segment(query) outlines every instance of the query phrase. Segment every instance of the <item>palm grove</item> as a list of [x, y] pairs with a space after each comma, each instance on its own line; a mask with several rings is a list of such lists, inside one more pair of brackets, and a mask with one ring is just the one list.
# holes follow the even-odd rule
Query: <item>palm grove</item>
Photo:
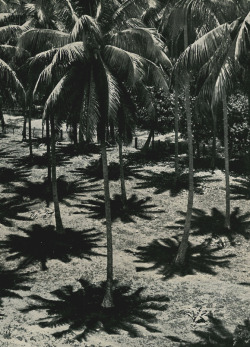
[[[194, 192], [194, 151], [193, 144], [199, 130], [197, 124], [206, 124], [212, 145], [210, 169], [214, 170], [216, 163], [218, 136], [222, 141], [224, 150], [225, 190], [225, 218], [223, 232], [231, 236], [230, 213], [230, 175], [229, 168], [230, 150], [228, 104], [237, 92], [242, 96], [248, 110], [247, 118], [240, 120], [250, 125], [249, 112], [250, 89], [249, 84], [250, 3], [246, 0], [235, 1], [197, 0], [161, 1], [105, 0], [95, 1], [61, 0], [7, 1], [1, 0], [0, 31], [1, 96], [5, 107], [12, 104], [19, 105], [24, 116], [23, 140], [28, 142], [31, 162], [33, 157], [31, 120], [35, 104], [43, 105], [43, 120], [46, 128], [48, 167], [48, 182], [52, 189], [56, 230], [59, 239], [65, 237], [65, 230], [59, 204], [56, 171], [56, 133], [65, 121], [72, 129], [74, 144], [79, 151], [87, 150], [96, 137], [100, 145], [104, 190], [107, 256], [107, 276], [102, 307], [109, 308], [114, 306], [113, 294], [114, 282], [113, 274], [112, 223], [107, 155], [106, 151], [108, 142], [118, 142], [118, 151], [122, 207], [125, 212], [128, 204], [123, 161], [123, 146], [131, 142], [133, 135], [144, 117], [149, 136], [143, 151], [148, 151], [151, 140], [154, 147], [154, 135], [160, 122], [172, 117], [168, 131], [175, 131], [175, 168], [173, 186], [178, 186], [183, 178], [178, 149], [180, 132], [188, 141], [188, 201], [182, 238], [170, 262], [169, 272], [180, 273], [185, 268], [191, 228]], [[243, 155], [249, 154], [249, 130]], [[25, 128], [28, 120], [28, 136]]]

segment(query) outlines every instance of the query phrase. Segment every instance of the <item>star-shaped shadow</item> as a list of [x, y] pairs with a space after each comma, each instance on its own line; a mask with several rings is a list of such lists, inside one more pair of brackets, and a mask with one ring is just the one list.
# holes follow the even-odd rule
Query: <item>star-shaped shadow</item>
[[81, 231], [76, 231], [69, 229], [65, 229], [63, 233], [58, 233], [53, 226], [47, 226], [43, 227], [35, 223], [30, 229], [19, 229], [26, 235], [14, 234], [9, 234], [5, 240], [0, 241], [0, 248], [4, 251], [9, 254], [5, 260], [14, 260], [19, 259], [20, 261], [19, 268], [22, 268], [30, 264], [40, 262], [42, 271], [47, 269], [46, 263], [48, 259], [57, 259], [68, 263], [72, 257], [78, 257], [88, 259], [92, 256], [100, 255], [93, 249], [99, 247], [97, 242], [101, 241], [101, 232], [97, 232], [94, 228]]
[[193, 245], [189, 242], [188, 246], [185, 263], [182, 268], [176, 267], [174, 263], [180, 244], [178, 238], [153, 240], [148, 246], [142, 247], [138, 247], [137, 251], [133, 252], [129, 250], [126, 251], [138, 257], [137, 263], [150, 263], [154, 265], [147, 267], [137, 267], [137, 271], [145, 271], [156, 270], [166, 278], [168, 278], [176, 274], [185, 275], [190, 274], [192, 275], [198, 272], [214, 275], [217, 275], [214, 269], [216, 266], [221, 267], [228, 267], [230, 263], [229, 259], [235, 256], [234, 255], [220, 256], [216, 255], [218, 248], [211, 249], [206, 247], [203, 245]]
[[[115, 194], [112, 200], [110, 200], [111, 208], [111, 217], [113, 222], [119, 219], [124, 223], [135, 222], [133, 217], [137, 217], [148, 220], [152, 220], [150, 214], [160, 213], [165, 212], [162, 210], [151, 210], [157, 206], [153, 204], [147, 204], [151, 200], [150, 196], [144, 199], [140, 199], [134, 194], [126, 200], [125, 207], [122, 202], [120, 194]], [[105, 219], [105, 206], [104, 197], [100, 195], [96, 195], [94, 199], [90, 199], [77, 206], [79, 207], [83, 207], [91, 212], [90, 217], [96, 219]]]
[[46, 310], [48, 317], [38, 321], [39, 326], [52, 328], [68, 324], [68, 329], [52, 334], [58, 338], [68, 333], [77, 332], [76, 339], [81, 340], [86, 338], [88, 334], [93, 333], [99, 330], [102, 330], [109, 334], [119, 334], [120, 331], [126, 331], [130, 337], [136, 337], [141, 336], [141, 328], [153, 333], [159, 330], [152, 324], [156, 322], [156, 312], [166, 310], [166, 303], [170, 300], [164, 295], [152, 296], [154, 295], [142, 296], [143, 288], [140, 288], [133, 292], [129, 286], [116, 286], [113, 290], [113, 295], [114, 307], [110, 308], [103, 308], [101, 305], [104, 295], [105, 289], [105, 282], [100, 286], [94, 285], [80, 278], [81, 289], [74, 291], [72, 286], [65, 286], [51, 293], [55, 297], [55, 301], [43, 298], [37, 295], [32, 295], [30, 298], [36, 302], [31, 304], [21, 312], [29, 312], [35, 310]]

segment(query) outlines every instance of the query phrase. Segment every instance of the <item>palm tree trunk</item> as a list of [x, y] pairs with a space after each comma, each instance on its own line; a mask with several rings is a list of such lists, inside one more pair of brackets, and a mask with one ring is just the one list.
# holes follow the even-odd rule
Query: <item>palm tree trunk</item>
[[212, 148], [212, 152], [211, 167], [212, 171], [214, 171], [216, 167], [216, 142], [217, 126], [217, 121], [216, 116], [217, 115], [213, 114], [213, 137]]
[[29, 107], [29, 120], [28, 118], [29, 126], [29, 145], [30, 157], [32, 160], [33, 156], [32, 140], [32, 130], [31, 126], [32, 110], [32, 102], [31, 100]]
[[228, 135], [228, 124], [227, 103], [227, 99], [226, 92], [224, 92], [223, 95], [223, 115], [224, 135], [224, 147], [225, 167], [225, 171], [226, 191], [226, 210], [225, 227], [229, 229], [230, 229], [230, 182], [229, 161], [229, 156]]
[[127, 206], [126, 205], [127, 200], [126, 189], [125, 182], [124, 167], [122, 151], [122, 139], [120, 135], [118, 139], [119, 149], [119, 158], [120, 170], [120, 174], [121, 192], [121, 198], [123, 207]]
[[152, 128], [149, 133], [148, 137], [142, 149], [142, 151], [147, 151], [149, 147], [150, 143], [154, 133], [154, 131]]
[[25, 112], [25, 108], [23, 111], [24, 118], [23, 123], [22, 137], [22, 141], [25, 141], [26, 140], [26, 136], [27, 130], [26, 132], [27, 126], [26, 128], [27, 120]]
[[57, 187], [56, 166], [55, 142], [55, 135], [54, 118], [52, 114], [50, 118], [51, 128], [51, 156], [52, 186], [53, 199], [54, 207], [55, 219], [56, 225], [56, 229], [58, 233], [62, 233], [65, 231], [64, 230], [61, 217], [60, 209], [58, 197]]
[[73, 122], [72, 126], [73, 134], [73, 140], [74, 146], [77, 146], [77, 122]]
[[179, 137], [178, 131], [179, 133], [179, 116], [178, 111], [179, 113], [178, 102], [178, 94], [177, 89], [174, 90], [175, 102], [174, 116], [175, 122], [175, 176], [176, 180], [178, 179], [179, 175], [179, 158], [178, 151], [179, 153], [178, 144]]
[[190, 232], [191, 224], [192, 213], [193, 203], [194, 190], [193, 175], [193, 151], [192, 128], [191, 110], [190, 103], [190, 85], [189, 76], [187, 76], [185, 84], [185, 105], [187, 121], [188, 144], [189, 162], [189, 183], [188, 200], [186, 217], [185, 222], [183, 235], [177, 255], [175, 260], [175, 264], [182, 269], [185, 263], [186, 254], [188, 246], [188, 241]]
[[[178, 267], [183, 268], [185, 262], [191, 225], [192, 212], [193, 204], [194, 188], [193, 175], [193, 150], [192, 127], [192, 122], [190, 102], [190, 78], [187, 73], [185, 84], [185, 106], [187, 122], [188, 145], [189, 165], [189, 184], [188, 199], [187, 210], [184, 228], [183, 236], [176, 256], [175, 263]], [[187, 18], [184, 28], [184, 48], [187, 48], [188, 44], [188, 31]]]
[[105, 208], [106, 225], [107, 247], [107, 277], [105, 293], [104, 298], [102, 303], [102, 307], [109, 308], [114, 306], [113, 299], [112, 291], [113, 283], [113, 256], [112, 233], [111, 213], [110, 200], [109, 182], [108, 173], [108, 168], [106, 148], [105, 136], [102, 136], [101, 143], [101, 150], [103, 170], [104, 186]]
[[46, 141], [47, 157], [48, 174], [48, 183], [50, 188], [51, 182], [51, 166], [50, 145], [50, 134], [49, 123], [49, 119], [50, 118], [46, 117]]

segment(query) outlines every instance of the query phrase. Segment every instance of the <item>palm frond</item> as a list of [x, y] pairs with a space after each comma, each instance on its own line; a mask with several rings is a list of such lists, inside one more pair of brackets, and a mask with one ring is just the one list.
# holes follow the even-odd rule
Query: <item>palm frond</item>
[[17, 93], [17, 97], [18, 96], [20, 101], [24, 103], [25, 101], [25, 92], [23, 87], [16, 74], [4, 61], [0, 59], [0, 79], [2, 83], [1, 83], [4, 88], [9, 88], [13, 91]]
[[116, 21], [121, 19], [121, 17], [129, 18], [130, 17], [131, 19], [131, 16], [136, 17], [141, 17], [145, 9], [149, 8], [149, 1], [147, 0], [127, 0], [123, 2], [115, 12], [113, 15], [113, 21]]
[[14, 57], [26, 59], [30, 56], [29, 52], [21, 48], [15, 46], [9, 45], [0, 45], [0, 58], [7, 62], [11, 60]]
[[33, 54], [36, 54], [40, 52], [48, 49], [57, 47], [61, 47], [69, 43], [70, 39], [70, 34], [66, 33], [56, 30], [46, 29], [30, 29], [22, 34], [19, 39], [18, 42], [19, 47], [21, 47], [29, 51]]
[[118, 77], [125, 82], [128, 86], [133, 87], [137, 81], [140, 81], [143, 77], [144, 73], [143, 66], [144, 68], [143, 62], [143, 58], [136, 54], [128, 52], [120, 48], [114, 47], [116, 46], [106, 45], [104, 49], [104, 60], [107, 65], [113, 74]]
[[31, 58], [30, 59], [28, 63], [29, 63], [31, 69], [38, 65], [46, 67], [45, 66], [51, 63], [53, 58], [57, 52], [58, 52], [59, 48], [55, 48], [53, 49], [47, 50], [40, 53]]
[[88, 39], [92, 40], [100, 44], [102, 35], [99, 27], [98, 24], [95, 19], [87, 15], [84, 15], [77, 19], [77, 20], [72, 31], [71, 36], [72, 40], [74, 41], [82, 39], [84, 42], [87, 38]]
[[214, 29], [196, 41], [187, 48], [181, 55], [177, 61], [174, 68], [173, 72], [177, 78], [181, 79], [185, 76], [185, 72], [193, 70], [199, 71], [203, 65], [209, 61], [209, 60], [214, 54], [220, 45], [226, 40], [233, 41], [234, 37], [232, 37], [235, 32], [235, 28], [237, 28], [239, 21], [237, 20], [231, 24], [223, 24]]
[[7, 26], [0, 27], [0, 43], [4, 43], [8, 42], [11, 38], [12, 40], [14, 39], [16, 40], [22, 33], [23, 31], [21, 27], [22, 26], [16, 25], [5, 25]]
[[114, 34], [110, 38], [111, 44], [125, 50], [142, 56], [156, 63], [159, 63], [167, 70], [171, 69], [172, 65], [167, 55], [163, 52], [164, 46], [162, 41], [157, 33], [154, 29], [142, 28], [137, 27], [124, 30]]
[[245, 60], [246, 56], [249, 54], [250, 38], [250, 11], [245, 18], [243, 22], [240, 27], [236, 44], [235, 51], [235, 59], [240, 63]]
[[[67, 105], [70, 97], [70, 90], [71, 90], [74, 79], [76, 76], [75, 71], [76, 73], [75, 69], [72, 69], [66, 73], [57, 84], [54, 89], [53, 89], [46, 102], [44, 107], [43, 118], [45, 118], [52, 112], [56, 109], [62, 108], [66, 106], [61, 106], [63, 103], [63, 105]], [[55, 115], [57, 116], [61, 113], [59, 112], [54, 112], [56, 113]]]

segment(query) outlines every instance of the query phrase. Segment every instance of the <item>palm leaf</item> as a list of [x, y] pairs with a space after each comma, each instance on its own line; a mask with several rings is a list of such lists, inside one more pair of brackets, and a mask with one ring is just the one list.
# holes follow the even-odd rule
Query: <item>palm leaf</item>
[[144, 61], [143, 58], [138, 55], [110, 45], [106, 45], [103, 54], [104, 60], [106, 64], [114, 75], [117, 76], [127, 84], [128, 86], [133, 87], [137, 81], [141, 80], [144, 74], [143, 67], [145, 66], [143, 65]]
[[20, 101], [25, 102], [25, 92], [23, 87], [21, 83], [18, 79], [16, 73], [10, 68], [8, 64], [7, 64], [2, 60], [0, 58], [0, 79], [4, 88], [9, 88], [13, 91], [16, 92], [20, 100]]
[[29, 52], [21, 48], [15, 46], [9, 45], [0, 45], [0, 58], [7, 62], [14, 58], [15, 57], [22, 59], [26, 59], [30, 56]]
[[66, 33], [56, 30], [46, 29], [30, 29], [22, 34], [19, 39], [18, 43], [19, 47], [21, 47], [35, 54], [48, 49], [57, 47], [61, 47], [69, 43], [70, 39], [70, 34]]
[[101, 42], [101, 37], [102, 35], [99, 27], [95, 19], [87, 15], [84, 15], [77, 19], [71, 34], [71, 37], [73, 41], [82, 39], [84, 41], [86, 40], [82, 37], [85, 36], [85, 38], [89, 37], [92, 40], [94, 40], [99, 43]]
[[156, 31], [152, 29], [142, 28], [137, 27], [124, 30], [114, 34], [110, 38], [111, 44], [122, 49], [142, 56], [156, 63], [159, 63], [167, 70], [171, 69], [172, 65], [169, 59], [163, 51], [164, 45]]
[[239, 31], [238, 36], [236, 43], [235, 52], [235, 58], [238, 62], [242, 62], [247, 55], [249, 54], [250, 38], [250, 12], [249, 12], [242, 23]]
[[9, 41], [11, 39], [16, 39], [22, 34], [23, 30], [21, 26], [17, 25], [8, 25], [6, 26], [0, 27], [0, 43], [5, 43]]

